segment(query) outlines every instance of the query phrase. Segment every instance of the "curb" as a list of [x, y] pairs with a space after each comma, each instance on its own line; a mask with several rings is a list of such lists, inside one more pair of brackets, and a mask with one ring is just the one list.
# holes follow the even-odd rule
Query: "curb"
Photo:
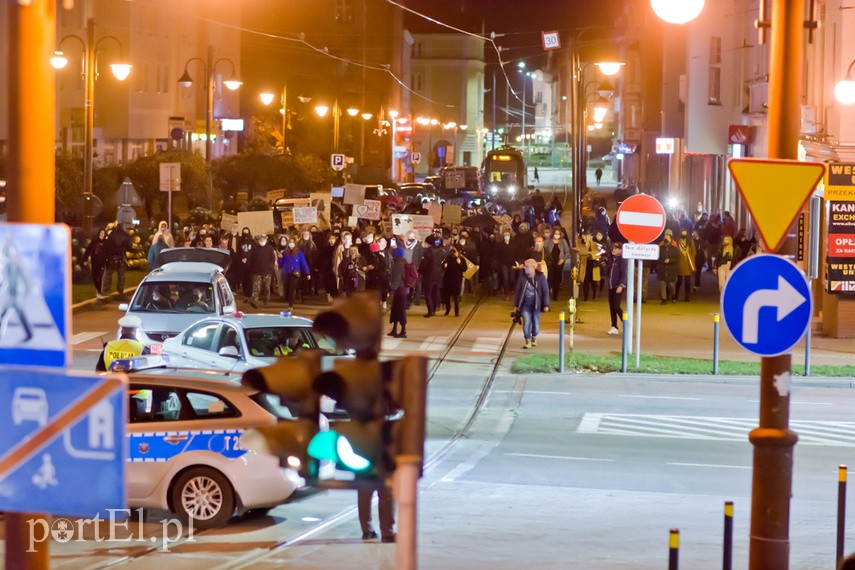
[[[103, 299], [91, 298], [72, 305], [72, 314], [90, 309], [91, 307], [102, 306], [106, 302], [112, 302], [119, 293], [114, 293]], [[130, 297], [132, 296], [138, 286], [123, 289], [122, 295]]]

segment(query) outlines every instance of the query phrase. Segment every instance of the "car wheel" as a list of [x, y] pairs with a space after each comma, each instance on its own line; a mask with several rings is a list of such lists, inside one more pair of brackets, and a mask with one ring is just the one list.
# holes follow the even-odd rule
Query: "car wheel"
[[229, 521], [234, 511], [235, 505], [234, 493], [227, 479], [218, 471], [203, 466], [186, 470], [176, 481], [172, 490], [172, 501], [173, 509], [180, 518], [186, 522], [192, 519], [192, 527], [204, 530], [223, 526]]

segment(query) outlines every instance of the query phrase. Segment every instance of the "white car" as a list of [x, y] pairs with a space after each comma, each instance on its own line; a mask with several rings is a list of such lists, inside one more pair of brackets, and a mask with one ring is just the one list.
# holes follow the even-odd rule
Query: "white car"
[[49, 413], [47, 400], [45, 391], [39, 388], [18, 387], [14, 391], [12, 399], [12, 417], [14, 425], [20, 425], [25, 421], [31, 421], [35, 422], [42, 427], [47, 424]]
[[178, 367], [203, 368], [236, 372], [240, 372], [274, 363], [278, 357], [287, 356], [303, 349], [323, 349], [334, 354], [333, 345], [326, 339], [313, 333], [311, 319], [282, 315], [236, 313], [234, 315], [202, 319], [162, 343], [161, 354], [168, 356], [170, 365]]
[[141, 282], [129, 303], [120, 304], [119, 309], [140, 318], [142, 323], [139, 341], [145, 344], [156, 344], [176, 334], [201, 318], [231, 314], [236, 311], [236, 301], [223, 272], [230, 262], [230, 252], [224, 249], [204, 248], [170, 248], [162, 250], [158, 257], [161, 267], [150, 272]]
[[226, 381], [158, 375], [131, 374], [129, 389], [129, 421], [127, 428], [129, 451], [127, 473], [128, 504], [132, 507], [148, 507], [169, 510], [185, 521], [192, 519], [193, 528], [205, 529], [223, 526], [235, 514], [239, 515], [251, 509], [267, 509], [285, 501], [305, 483], [295, 470], [280, 467], [279, 457], [241, 449], [241, 436], [246, 429], [275, 424], [277, 420], [291, 418], [290, 413], [278, 404], [278, 398]]

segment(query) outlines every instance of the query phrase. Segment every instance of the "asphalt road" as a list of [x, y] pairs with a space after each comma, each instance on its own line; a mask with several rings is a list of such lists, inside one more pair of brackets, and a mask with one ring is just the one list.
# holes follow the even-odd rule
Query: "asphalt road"
[[[753, 379], [621, 376], [617, 375], [509, 375], [507, 360], [494, 365], [508, 329], [507, 304], [493, 299], [484, 301], [458, 339], [454, 338], [471, 305], [463, 305], [461, 317], [424, 319], [412, 315], [408, 340], [387, 339], [383, 346], [391, 356], [420, 350], [438, 357], [456, 340], [432, 379], [429, 390], [428, 441], [429, 460], [420, 486], [419, 557], [421, 568], [663, 568], [667, 565], [669, 528], [682, 530], [681, 566], [685, 568], [718, 568], [721, 564], [723, 502], [735, 501], [735, 568], [747, 567], [752, 456], [747, 434], [758, 422], [758, 387]], [[226, 528], [200, 534], [171, 548], [167, 558], [147, 542], [53, 544], [52, 566], [66, 568], [96, 568], [115, 563], [137, 568], [154, 568], [168, 563], [171, 568], [273, 568], [283, 564], [303, 568], [395, 568], [394, 546], [360, 541], [353, 491], [307, 493], [263, 517], [240, 520]], [[790, 531], [792, 569], [827, 568], [834, 564], [838, 464], [855, 464], [855, 421], [851, 417], [855, 396], [846, 381], [819, 386], [797, 381], [792, 398], [792, 426], [802, 439], [796, 448]], [[74, 334], [113, 330], [117, 311], [111, 309], [75, 315]], [[94, 363], [93, 338], [75, 345], [75, 368]], [[159, 537], [162, 513], [150, 512], [144, 525], [146, 539]], [[510, 341], [514, 347], [521, 341], [518, 328]]]

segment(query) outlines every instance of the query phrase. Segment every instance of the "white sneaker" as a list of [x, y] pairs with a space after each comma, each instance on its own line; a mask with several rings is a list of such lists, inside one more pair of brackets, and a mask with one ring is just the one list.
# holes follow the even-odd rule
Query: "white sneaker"
[[387, 308], [387, 303], [388, 302], [384, 301], [382, 303], [382, 309], [385, 311]]
[[100, 292], [96, 292], [96, 299], [100, 300], [104, 298]]
[[608, 331], [607, 334], [612, 335], [617, 335], [619, 334], [619, 330], [615, 327], [611, 327]]

